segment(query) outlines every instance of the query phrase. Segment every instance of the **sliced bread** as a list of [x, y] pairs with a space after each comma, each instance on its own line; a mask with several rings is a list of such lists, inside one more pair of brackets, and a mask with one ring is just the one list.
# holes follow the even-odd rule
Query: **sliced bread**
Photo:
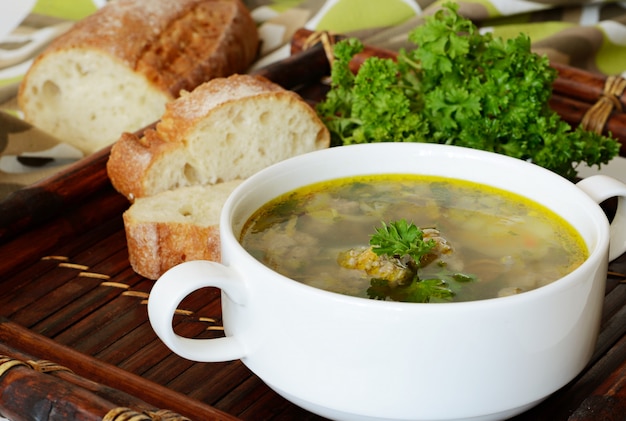
[[130, 200], [192, 185], [207, 185], [235, 179], [244, 179], [256, 172], [274, 163], [299, 154], [328, 147], [330, 143], [330, 136], [326, 127], [311, 107], [298, 95], [263, 78], [246, 75], [234, 75], [227, 78], [217, 78], [203, 84], [167, 105], [165, 112], [155, 129], [146, 130], [143, 136], [126, 133], [113, 145], [107, 165], [108, 174], [114, 187]]
[[192, 186], [164, 192], [148, 197], [137, 199], [123, 215], [124, 224], [127, 240], [130, 264], [134, 271], [148, 279], [156, 279], [169, 268], [188, 260], [204, 260], [219, 261], [221, 257], [219, 235], [219, 221], [221, 209], [229, 194], [241, 183], [240, 179], [208, 186]]
[[311, 107], [298, 95], [264, 79], [246, 75], [234, 75], [227, 78], [216, 78], [198, 87], [167, 105], [166, 111], [154, 129], [145, 130], [142, 136], [126, 133], [113, 145], [107, 165], [107, 171], [114, 187], [133, 203], [123, 216], [131, 265], [137, 273], [150, 279], [156, 279], [169, 268], [188, 260], [220, 260], [219, 215], [226, 198], [241, 180], [266, 167], [283, 159], [329, 146], [330, 140], [329, 132]]
[[58, 38], [36, 58], [20, 85], [18, 103], [26, 121], [89, 154], [111, 144], [118, 139], [122, 132], [138, 130], [157, 120], [164, 112], [165, 104], [179, 96], [180, 90], [190, 90], [209, 79], [244, 72], [256, 58], [259, 40], [256, 25], [249, 12], [240, 0], [117, 0], [107, 4], [97, 12], [78, 22], [67, 32]]

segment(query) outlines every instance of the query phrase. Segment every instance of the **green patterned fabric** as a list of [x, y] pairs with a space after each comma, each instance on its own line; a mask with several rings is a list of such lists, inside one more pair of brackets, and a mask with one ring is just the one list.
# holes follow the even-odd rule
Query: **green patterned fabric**
[[[521, 32], [528, 34], [533, 42], [533, 47], [536, 52], [547, 55], [553, 61], [608, 75], [623, 74], [626, 70], [626, 4], [614, 1], [577, 1], [545, 0], [532, 2], [516, 0], [473, 0], [469, 1], [457, 1], [462, 15], [473, 20], [483, 31], [491, 31], [497, 36], [505, 38], [515, 37]], [[258, 14], [261, 27], [265, 25], [275, 28], [275, 22], [280, 22], [280, 14], [286, 12], [284, 5], [289, 2], [290, 9], [296, 8], [305, 10], [308, 18], [297, 23], [313, 29], [323, 29], [356, 35], [366, 43], [394, 50], [407, 46], [405, 34], [421, 22], [423, 16], [431, 14], [447, 1], [411, 0], [380, 1], [376, 0], [341, 0], [288, 2], [279, 0], [249, 0], [245, 2], [252, 11], [266, 11]], [[285, 34], [293, 33], [294, 27], [286, 27]]]
[[380, 2], [364, 2], [361, 0], [344, 0], [336, 2], [332, 2], [326, 3], [330, 6], [324, 10], [322, 15], [315, 25], [315, 30], [332, 30], [338, 32], [346, 33], [363, 28], [391, 26], [407, 20], [414, 16], [415, 12], [411, 6], [402, 0], [385, 0], [383, 9], [379, 6]]
[[[484, 30], [505, 38], [515, 37], [521, 32], [529, 34], [536, 52], [547, 55], [553, 61], [608, 75], [623, 74], [626, 70], [626, 3], [607, 0], [582, 1], [542, 0], [533, 2], [517, 0], [473, 0], [469, 1], [457, 1], [462, 15], [471, 19]], [[407, 46], [406, 35], [411, 29], [420, 24], [424, 15], [433, 14], [446, 0], [243, 0], [258, 22], [263, 45], [261, 64], [283, 58], [285, 53], [270, 55], [288, 43], [293, 32], [301, 27], [317, 30], [321, 29], [358, 36], [366, 43], [393, 50]], [[86, 16], [105, 4], [108, 0], [37, 0], [31, 13], [13, 35], [22, 37], [48, 30], [54, 33], [60, 33], [67, 28], [67, 24]], [[12, 52], [16, 45], [26, 48], [26, 42], [0, 39], [0, 103], [5, 102], [15, 90], [32, 57], [14, 63], [3, 58], [4, 48]]]
[[66, 0], [38, 0], [32, 11], [35, 15], [36, 14], [72, 20], [78, 20], [96, 11], [99, 3], [106, 3], [104, 2], [95, 2], [91, 0], [74, 0], [70, 1]]

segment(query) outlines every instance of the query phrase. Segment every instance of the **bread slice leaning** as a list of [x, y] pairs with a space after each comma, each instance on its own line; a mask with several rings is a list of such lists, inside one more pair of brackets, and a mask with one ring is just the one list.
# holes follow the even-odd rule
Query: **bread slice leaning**
[[193, 185], [206, 185], [237, 179], [243, 179], [274, 163], [299, 154], [328, 147], [330, 143], [329, 131], [312, 108], [298, 95], [263, 78], [246, 75], [234, 75], [227, 78], [216, 78], [200, 86], [167, 105], [165, 112], [155, 129], [146, 130], [143, 136], [126, 133], [113, 145], [107, 165], [108, 174], [114, 187], [131, 201], [138, 198]]
[[89, 154], [113, 143], [124, 131], [136, 131], [154, 122], [163, 114], [166, 103], [179, 96], [181, 90], [190, 90], [209, 79], [244, 72], [256, 58], [259, 43], [256, 25], [249, 12], [240, 0], [118, 0], [108, 3], [95, 13], [78, 22], [67, 32], [55, 40], [36, 58], [20, 85], [18, 103], [26, 121]]
[[203, 260], [220, 261], [221, 255], [220, 249], [219, 220], [222, 207], [228, 196], [241, 182], [240, 179], [209, 186], [192, 186], [164, 192], [153, 196], [138, 199], [123, 214], [123, 218], [131, 266], [135, 272], [149, 279], [156, 279], [171, 267], [189, 260]]
[[220, 260], [219, 216], [226, 198], [243, 179], [272, 164], [296, 155], [328, 147], [330, 143], [329, 132], [312, 108], [298, 95], [264, 79], [247, 75], [233, 75], [227, 78], [216, 78], [183, 95], [167, 105], [166, 111], [154, 129], [145, 130], [143, 135], [124, 133], [113, 146], [107, 164], [108, 175], [114, 187], [133, 203], [123, 215], [130, 263], [136, 273], [150, 279], [156, 279], [173, 266], [188, 260]]

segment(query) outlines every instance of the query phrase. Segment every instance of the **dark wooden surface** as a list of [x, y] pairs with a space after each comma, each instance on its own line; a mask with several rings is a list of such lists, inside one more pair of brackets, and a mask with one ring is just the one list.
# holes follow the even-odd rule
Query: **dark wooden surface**
[[[158, 408], [171, 410], [194, 419], [207, 420], [205, 405], [244, 420], [313, 420], [319, 418], [287, 402], [267, 387], [239, 361], [220, 363], [193, 363], [170, 353], [154, 334], [147, 319], [145, 299], [153, 283], [135, 274], [128, 264], [121, 214], [127, 204], [110, 188], [103, 188], [74, 212], [52, 220], [43, 226], [1, 246], [0, 251], [5, 260], [17, 259], [22, 265], [17, 271], [5, 266], [0, 274], [0, 315], [5, 318], [0, 324], [0, 354], [10, 354], [10, 348], [38, 359], [51, 360], [69, 368], [79, 376], [131, 395]], [[520, 420], [625, 420], [626, 415], [626, 288], [621, 275], [608, 278], [602, 330], [592, 363], [578, 378], [535, 409], [516, 418]], [[175, 318], [176, 332], [193, 337], [221, 336], [220, 330], [209, 330], [221, 324], [219, 291], [209, 289], [191, 295], [181, 305], [182, 314]], [[621, 258], [610, 265], [613, 272], [626, 273], [626, 258]], [[15, 399], [15, 388], [7, 395], [0, 395], [0, 411]], [[43, 233], [55, 239], [54, 244], [38, 240]], [[0, 386], [6, 388], [10, 378], [0, 377]], [[103, 282], [118, 282], [125, 288], [107, 286]], [[68, 219], [73, 221], [71, 234], [67, 235]], [[32, 248], [19, 240], [29, 237]], [[99, 218], [81, 218], [90, 212]], [[107, 275], [98, 278], [91, 274]]]
[[[128, 206], [127, 201], [113, 190], [106, 177], [105, 165], [108, 151], [103, 150], [86, 161], [3, 204], [3, 218], [16, 224], [0, 225], [0, 354], [19, 360], [50, 360], [72, 371], [55, 373], [39, 373], [21, 364], [0, 375], [0, 412], [15, 419], [66, 419], [57, 414], [69, 414], [80, 409], [94, 419], [113, 406], [128, 406], [141, 411], [155, 409], [168, 410], [195, 420], [228, 419], [255, 420], [317, 420], [322, 419], [286, 401], [270, 389], [239, 361], [216, 363], [195, 363], [172, 354], [156, 337], [147, 320], [146, 299], [154, 282], [136, 275], [129, 266], [121, 214]], [[608, 277], [602, 329], [592, 362], [576, 379], [535, 408], [515, 418], [520, 420], [626, 420], [626, 285], [622, 274], [626, 273], [626, 256], [609, 265], [613, 274]], [[207, 289], [195, 293], [184, 300], [174, 321], [177, 333], [191, 337], [213, 337], [222, 335], [219, 290]], [[295, 60], [298, 67], [283, 66], [263, 71], [269, 78], [277, 78], [312, 102], [317, 100], [324, 88], [315, 82], [329, 69], [322, 61], [313, 72], [303, 71], [302, 61]], [[306, 53], [320, 63], [319, 50]], [[39, 201], [43, 194], [54, 199]], [[46, 406], [45, 415], [35, 412]], [[302, 79], [293, 75], [306, 74]]]

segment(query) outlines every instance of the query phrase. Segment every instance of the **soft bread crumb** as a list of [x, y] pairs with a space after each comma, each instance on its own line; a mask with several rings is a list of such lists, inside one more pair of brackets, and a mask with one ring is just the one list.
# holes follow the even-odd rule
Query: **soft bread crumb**
[[126, 217], [135, 222], [140, 221], [145, 223], [162, 222], [199, 225], [204, 228], [218, 223], [223, 204], [230, 193], [240, 184], [242, 180], [230, 180], [232, 181], [217, 184], [212, 186], [192, 186], [163, 192], [157, 195], [141, 198], [135, 201], [126, 212]]
[[185, 146], [155, 162], [146, 174], [144, 187], [146, 196], [183, 186], [199, 184], [213, 184], [217, 182], [247, 177], [264, 168], [283, 159], [326, 146], [324, 129], [317, 124], [306, 111], [307, 105], [295, 98], [288, 92], [279, 93], [261, 93], [235, 101], [222, 103], [211, 112], [210, 116], [200, 122], [180, 140]]
[[126, 134], [113, 146], [107, 167], [112, 182], [116, 189], [130, 199], [152, 195], [165, 191], [192, 185], [207, 185], [235, 179], [244, 179], [270, 165], [296, 155], [328, 147], [331, 141], [328, 130], [311, 107], [298, 95], [264, 79], [246, 75], [234, 75], [227, 78], [213, 79], [167, 105], [166, 110], [155, 130], [146, 131], [143, 137]]
[[169, 103], [156, 129], [147, 129], [142, 137], [125, 132], [112, 147], [107, 167], [108, 174], [115, 188], [135, 203], [123, 214], [131, 266], [138, 273], [150, 279], [156, 279], [169, 268], [189, 260], [221, 260], [219, 236], [219, 216], [224, 202], [239, 181], [268, 166], [292, 156], [328, 147], [330, 142], [329, 132], [312, 108], [298, 95], [264, 79], [246, 75], [234, 75], [228, 78], [215, 79]]
[[53, 41], [35, 60], [22, 81], [18, 95], [18, 104], [28, 122], [89, 154], [111, 144], [125, 131], [134, 132], [154, 122], [163, 114], [166, 103], [177, 97], [182, 90], [191, 90], [206, 80], [245, 71], [257, 56], [258, 34], [255, 22], [241, 0], [116, 0], [75, 24], [71, 29]]
[[26, 110], [30, 122], [35, 126], [43, 129], [75, 146], [86, 153], [91, 153], [110, 144], [124, 131], [136, 130], [157, 120], [164, 112], [166, 103], [173, 99], [169, 94], [158, 89], [139, 74], [131, 71], [122, 63], [110, 56], [103, 55], [92, 50], [79, 49], [63, 51], [49, 57], [44, 69], [32, 73], [23, 93], [22, 108]]

